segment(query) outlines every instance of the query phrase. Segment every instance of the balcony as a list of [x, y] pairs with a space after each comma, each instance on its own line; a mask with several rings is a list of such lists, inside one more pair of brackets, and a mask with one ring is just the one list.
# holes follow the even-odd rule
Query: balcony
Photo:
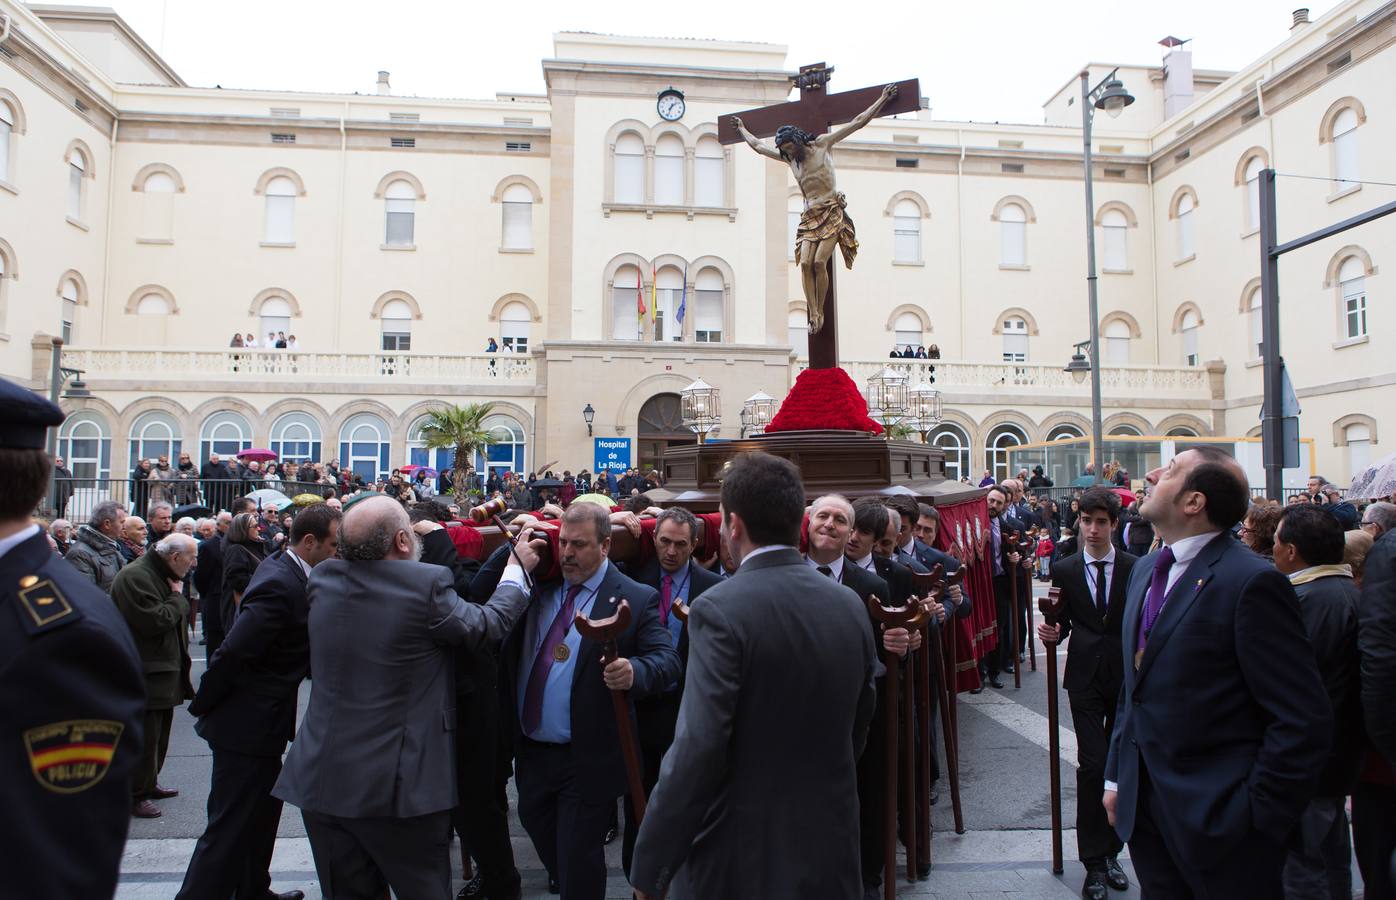
[[[1079, 397], [1089, 404], [1090, 388], [1089, 378], [1078, 382], [1059, 365], [996, 362], [982, 363], [936, 360], [886, 358], [875, 360], [847, 360], [840, 363], [860, 388], [865, 387], [869, 378], [881, 373], [886, 366], [905, 373], [911, 386], [929, 380], [929, 366], [935, 366], [935, 388], [956, 397], [971, 395], [992, 397], [1004, 401], [1025, 397]], [[1172, 399], [1211, 399], [1208, 370], [1202, 367], [1126, 366], [1103, 366], [1101, 371], [1102, 395], [1120, 398], [1166, 397]], [[796, 374], [808, 367], [808, 360], [795, 360]]]
[[410, 352], [345, 353], [277, 350], [241, 350], [237, 349], [189, 350], [118, 348], [88, 349], [63, 349], [63, 366], [83, 370], [88, 381], [106, 382], [132, 380], [147, 385], [160, 382], [236, 382], [284, 390], [288, 382], [298, 386], [314, 384], [376, 385], [404, 383], [416, 384], [485, 385], [532, 387], [536, 382], [535, 358], [530, 355], [500, 354], [439, 354]]

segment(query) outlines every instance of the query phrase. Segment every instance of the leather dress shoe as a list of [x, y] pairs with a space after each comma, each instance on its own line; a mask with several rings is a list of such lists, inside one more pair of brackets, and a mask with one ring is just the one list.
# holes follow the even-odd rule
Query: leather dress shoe
[[1096, 868], [1087, 871], [1081, 892], [1082, 900], [1105, 900], [1108, 893], [1106, 871], [1102, 868]]
[[996, 677], [991, 677], [989, 680], [989, 685], [997, 689], [1003, 689], [1005, 686], [1003, 682]]
[[147, 799], [141, 799], [133, 802], [132, 813], [133, 816], [139, 818], [157, 818], [162, 816], [161, 810], [153, 803]]
[[179, 790], [166, 788], [157, 784], [155, 788], [147, 794], [147, 799], [166, 799], [175, 797], [179, 795]]
[[1126, 874], [1115, 857], [1107, 857], [1106, 862], [1106, 874], [1108, 883], [1111, 888], [1120, 891], [1128, 890], [1130, 882]]
[[477, 871], [473, 878], [466, 882], [465, 884], [456, 895], [457, 900], [473, 900], [483, 895], [483, 874]]
[[979, 694], [983, 692], [984, 688], [984, 684], [982, 683], [977, 686], [970, 689], [970, 694]]
[[548, 890], [550, 894], [560, 894], [560, 887], [555, 877], [549, 876], [548, 883]]
[[268, 892], [266, 896], [266, 900], [304, 900], [304, 892], [296, 889], [284, 892]]

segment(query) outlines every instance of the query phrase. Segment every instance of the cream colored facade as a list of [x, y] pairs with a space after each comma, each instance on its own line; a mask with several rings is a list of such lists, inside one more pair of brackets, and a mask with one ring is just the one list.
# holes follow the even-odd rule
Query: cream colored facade
[[[10, 127], [0, 188], [0, 373], [47, 388], [51, 336], [70, 332], [63, 365], [83, 370], [93, 399], [72, 401], [60, 449], [87, 470], [122, 476], [134, 459], [178, 442], [197, 453], [260, 445], [380, 468], [407, 462], [416, 422], [433, 403], [495, 400], [512, 445], [501, 466], [590, 468], [593, 452], [581, 409], [594, 408], [593, 437], [631, 437], [636, 463], [676, 436], [663, 399], [699, 376], [723, 390], [723, 437], [737, 437], [741, 400], [761, 389], [780, 399], [801, 369], [803, 306], [788, 236], [800, 196], [783, 167], [714, 139], [719, 115], [787, 99], [794, 64], [780, 45], [559, 34], [544, 67], [548, 93], [477, 101], [190, 88], [110, 10], [27, 6], [0, 0], [11, 27], [0, 53], [0, 102]], [[1242, 72], [1191, 71], [1188, 57], [1119, 70], [1137, 102], [1116, 119], [1097, 115], [1093, 140], [1106, 432], [1251, 435], [1256, 430], [1261, 384], [1250, 309], [1260, 263], [1247, 178], [1251, 159], [1315, 180], [1280, 178], [1280, 236], [1285, 239], [1391, 200], [1392, 188], [1331, 181], [1336, 174], [1382, 181], [1381, 160], [1396, 139], [1396, 3], [1354, 0], [1305, 25]], [[1003, 462], [996, 448], [1089, 431], [1089, 390], [1061, 369], [1087, 334], [1079, 85], [1073, 78], [1045, 104], [1042, 126], [938, 122], [929, 113], [876, 121], [837, 150], [838, 175], [862, 244], [854, 269], [839, 271], [841, 361], [860, 384], [881, 370], [893, 344], [937, 345], [946, 420], [933, 436], [964, 476]], [[1396, 223], [1386, 219], [1286, 257], [1281, 267], [1283, 349], [1322, 472], [1337, 481], [1380, 449], [1378, 425], [1396, 405], [1396, 372], [1379, 339], [1394, 333], [1381, 269], [1396, 243]], [[267, 327], [297, 335], [297, 350], [230, 350], [234, 332], [265, 339]], [[656, 95], [673, 86], [688, 106], [675, 124], [658, 117]], [[687, 310], [680, 341], [657, 341], [681, 302]], [[666, 309], [659, 321], [634, 316], [637, 280], [643, 303]], [[927, 362], [905, 362], [913, 383], [928, 377]], [[484, 354], [489, 337], [525, 352]], [[1092, 64], [1092, 84], [1113, 67]]]

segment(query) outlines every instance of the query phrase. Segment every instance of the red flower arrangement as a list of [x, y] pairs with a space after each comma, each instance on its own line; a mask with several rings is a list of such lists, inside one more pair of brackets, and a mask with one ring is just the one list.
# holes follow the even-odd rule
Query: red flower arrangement
[[866, 401], [853, 381], [843, 369], [835, 367], [828, 369], [807, 369], [798, 376], [795, 384], [771, 422], [765, 429], [766, 433], [792, 431], [829, 429], [868, 432], [880, 434], [884, 431], [880, 424], [868, 417]]

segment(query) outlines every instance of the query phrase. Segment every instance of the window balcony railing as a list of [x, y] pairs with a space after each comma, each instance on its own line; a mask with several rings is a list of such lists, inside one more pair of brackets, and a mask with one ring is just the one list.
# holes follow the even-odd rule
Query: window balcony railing
[[[860, 388], [865, 387], [869, 378], [880, 374], [887, 367], [907, 374], [909, 387], [929, 380], [931, 366], [935, 367], [935, 388], [944, 391], [967, 391], [999, 393], [1006, 395], [1043, 392], [1079, 394], [1089, 398], [1090, 387], [1089, 378], [1078, 382], [1059, 365], [999, 362], [980, 363], [956, 361], [888, 358], [871, 360], [844, 360], [841, 365]], [[1124, 365], [1101, 367], [1102, 393], [1144, 396], [1154, 394], [1208, 398], [1210, 391], [1207, 372], [1203, 368]], [[794, 364], [796, 374], [808, 367], [808, 359], [797, 359]]]
[[454, 382], [532, 384], [536, 379], [535, 359], [530, 355], [489, 353], [465, 354], [441, 354], [414, 352], [335, 353], [298, 350], [252, 350], [231, 348], [194, 350], [105, 348], [100, 349], [63, 349], [63, 366], [82, 370], [88, 379], [136, 378], [148, 381], [166, 379], [242, 379], [247, 381], [316, 379], [322, 381], [380, 379], [425, 382]]

